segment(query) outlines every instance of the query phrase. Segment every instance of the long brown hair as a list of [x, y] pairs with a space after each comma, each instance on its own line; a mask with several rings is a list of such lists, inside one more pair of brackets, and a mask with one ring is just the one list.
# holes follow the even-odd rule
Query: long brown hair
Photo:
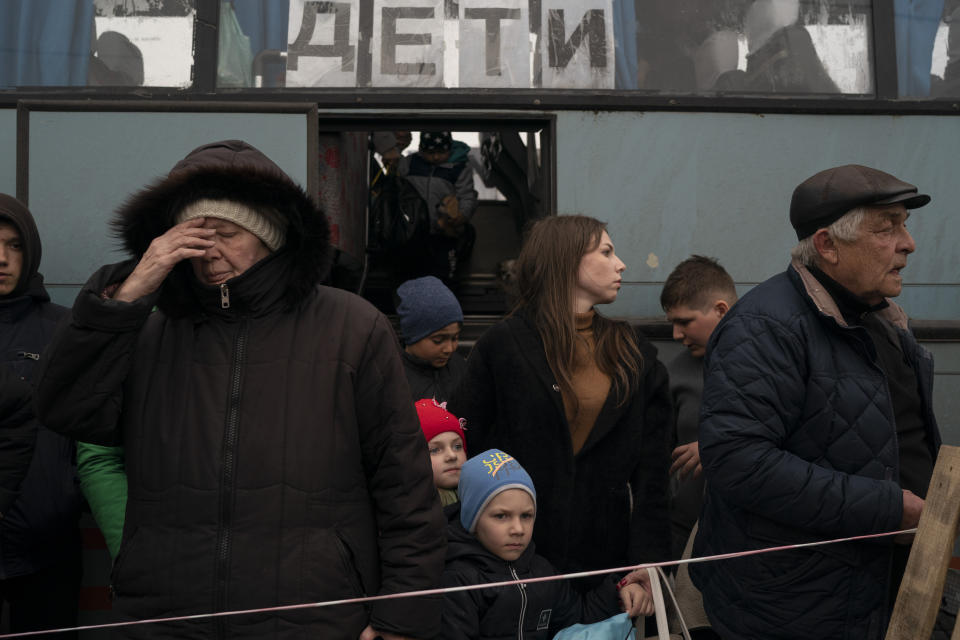
[[[519, 301], [513, 312], [524, 311], [532, 317], [544, 345], [547, 361], [563, 394], [573, 399], [572, 376], [576, 366], [577, 340], [584, 340], [576, 331], [574, 292], [583, 256], [598, 246], [607, 224], [581, 214], [545, 217], [534, 224], [523, 246], [516, 266]], [[627, 323], [608, 319], [597, 313], [592, 324], [596, 347], [594, 356], [599, 369], [611, 378], [618, 396], [618, 406], [625, 404], [638, 387], [643, 359], [632, 328]]]

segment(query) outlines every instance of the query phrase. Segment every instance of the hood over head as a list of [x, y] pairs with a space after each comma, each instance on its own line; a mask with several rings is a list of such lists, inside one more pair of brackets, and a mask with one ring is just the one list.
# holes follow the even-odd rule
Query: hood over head
[[[32, 291], [42, 291], [42, 277], [38, 271], [42, 255], [42, 250], [39, 234], [32, 214], [20, 201], [9, 195], [0, 193], [0, 222], [12, 224], [18, 231], [23, 249], [23, 263], [21, 275], [15, 288], [6, 298], [13, 298]], [[44, 292], [41, 297], [48, 299]]]
[[[227, 140], [204, 145], [192, 151], [174, 166], [170, 173], [132, 195], [117, 212], [112, 225], [127, 251], [137, 258], [142, 256], [152, 241], [176, 224], [176, 217], [185, 207], [202, 199], [227, 200], [243, 203], [286, 230], [286, 242], [277, 252], [277, 258], [288, 262], [286, 282], [280, 283], [286, 308], [294, 308], [327, 276], [332, 252], [329, 242], [329, 229], [325, 215], [311, 197], [262, 152], [242, 140]], [[188, 261], [182, 261], [171, 273], [164, 284], [158, 304], [165, 312], [184, 314], [197, 307], [193, 303], [192, 272]]]

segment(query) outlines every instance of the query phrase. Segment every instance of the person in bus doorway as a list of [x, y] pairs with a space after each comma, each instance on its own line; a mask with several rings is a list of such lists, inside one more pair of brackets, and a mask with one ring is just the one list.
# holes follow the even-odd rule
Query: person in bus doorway
[[[82, 500], [76, 475], [74, 442], [40, 425], [37, 430], [35, 448], [17, 497], [0, 521], [0, 596], [9, 606], [11, 632], [21, 632], [76, 626], [82, 567], [79, 522]], [[22, 203], [7, 194], [0, 194], [0, 366], [26, 381], [33, 381], [58, 322], [68, 312], [65, 308], [51, 302], [39, 272], [42, 250], [40, 237], [32, 214]]]
[[450, 131], [423, 131], [420, 135], [419, 152], [401, 158], [397, 164], [397, 175], [407, 180], [417, 191], [426, 204], [429, 217], [429, 234], [424, 241], [423, 250], [419, 257], [421, 275], [433, 275], [451, 284], [459, 267], [468, 260], [472, 252], [476, 232], [470, 221], [477, 207], [478, 195], [474, 187], [473, 171], [467, 163], [469, 148], [464, 142], [454, 141]]
[[[788, 270], [756, 286], [732, 307], [711, 335], [706, 355], [699, 442], [706, 483], [705, 501], [693, 553], [699, 556], [908, 529], [917, 525], [941, 440], [932, 406], [933, 360], [910, 333], [905, 312], [890, 299], [902, 293], [902, 272], [916, 246], [906, 226], [911, 211], [931, 201], [913, 186], [879, 170], [856, 164], [823, 170], [801, 183], [793, 193], [789, 217], [798, 239]], [[701, 591], [712, 626], [723, 637], [880, 639], [884, 634], [912, 539], [908, 536], [770, 553], [691, 566], [690, 574]]]
[[[584, 215], [545, 217], [534, 224], [517, 260], [517, 280], [520, 303], [515, 312], [483, 334], [467, 359], [467, 371], [447, 406], [453, 413], [467, 420], [467, 447], [474, 452], [497, 447], [511, 453], [529, 473], [540, 490], [534, 539], [540, 553], [562, 572], [578, 572], [670, 559], [670, 527], [668, 504], [669, 435], [673, 419], [666, 368], [657, 360], [655, 347], [630, 324], [605, 318], [594, 307], [616, 301], [625, 269], [602, 222]], [[596, 578], [576, 584], [579, 591], [594, 587]]]
[[[396, 339], [386, 317], [356, 295], [319, 285], [329, 266], [331, 249], [326, 217], [303, 190], [256, 148], [236, 140], [206, 144], [188, 154], [169, 174], [135, 194], [117, 213], [113, 223], [133, 259], [98, 269], [79, 293], [69, 322], [57, 334], [37, 388], [39, 414], [54, 430], [101, 445], [123, 444], [128, 490], [122, 541], [112, 572], [114, 608], [124, 620], [187, 615], [334, 600], [431, 588], [439, 583], [444, 557], [443, 518], [428, 455], [404, 378]], [[404, 599], [119, 629], [124, 638], [297, 638], [305, 636], [360, 640], [432, 637], [440, 623], [439, 599]]]
[[433, 276], [425, 276], [404, 282], [396, 291], [401, 302], [397, 305], [400, 327], [400, 336], [403, 343], [403, 364], [413, 399], [431, 398], [446, 403], [466, 368], [466, 359], [457, 351], [464, 318], [461, 307], [455, 296], [440, 280]]

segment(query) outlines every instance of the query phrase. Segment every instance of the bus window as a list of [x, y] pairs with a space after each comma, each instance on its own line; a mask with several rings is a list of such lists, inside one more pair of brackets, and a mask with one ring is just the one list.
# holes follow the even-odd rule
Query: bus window
[[895, 18], [895, 33], [897, 50], [898, 96], [906, 98], [940, 97], [951, 98], [960, 97], [960, 0], [927, 0], [916, 2], [894, 1]]
[[[351, 0], [335, 3], [318, 3], [301, 0], [235, 0], [232, 5], [240, 35], [249, 38], [254, 61], [252, 87], [324, 87], [542, 89], [616, 89], [677, 94], [709, 94], [868, 95], [874, 93], [870, 50], [872, 8], [870, 0], [464, 0]], [[222, 15], [221, 23], [235, 24]]]
[[6, 11], [16, 12], [17, 20], [0, 18], [0, 39], [5, 43], [0, 53], [0, 88], [88, 86], [149, 86], [182, 88], [190, 85], [191, 77], [194, 16], [193, 0], [98, 0], [67, 2], [60, 0], [16, 0], [3, 5]]
[[[816, 2], [805, 0], [636, 0], [636, 65], [625, 64], [617, 68], [620, 87], [681, 93], [709, 93], [719, 90], [726, 93], [827, 94], [868, 94], [873, 92], [869, 48], [871, 6], [869, 0]], [[632, 62], [631, 33], [623, 33], [622, 57]]]

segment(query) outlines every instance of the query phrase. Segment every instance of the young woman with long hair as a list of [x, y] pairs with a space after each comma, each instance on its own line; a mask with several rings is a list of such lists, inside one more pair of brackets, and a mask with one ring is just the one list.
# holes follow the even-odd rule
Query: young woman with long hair
[[593, 307], [616, 300], [625, 266], [616, 255], [604, 223], [582, 215], [547, 217], [533, 226], [517, 261], [518, 305], [510, 315], [482, 336], [468, 359], [467, 371], [449, 403], [452, 411], [466, 420], [469, 451], [498, 447], [514, 456], [530, 473], [538, 492], [538, 509], [534, 540], [538, 551], [562, 571], [594, 570], [669, 559], [670, 544], [667, 502], [671, 411], [666, 370], [656, 357], [656, 349], [629, 324], [603, 317]]

